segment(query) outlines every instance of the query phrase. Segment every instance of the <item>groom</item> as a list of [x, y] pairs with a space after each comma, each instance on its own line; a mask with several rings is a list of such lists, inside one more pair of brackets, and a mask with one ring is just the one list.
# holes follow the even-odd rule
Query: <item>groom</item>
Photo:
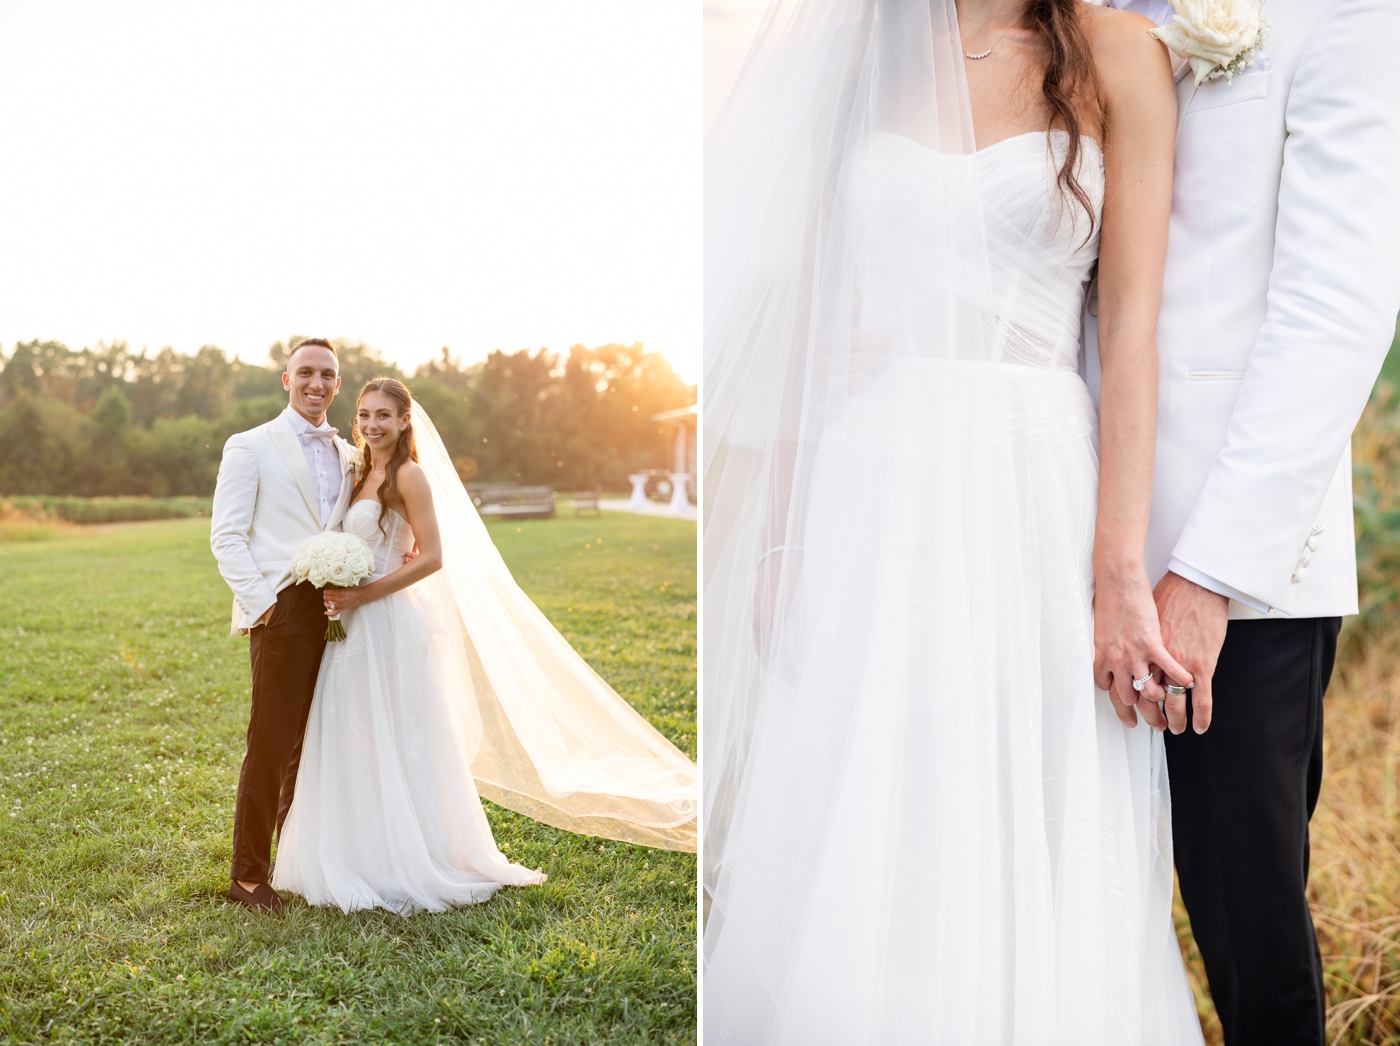
[[[1196, 87], [1189, 66], [1178, 79], [1179, 124], [1169, 245], [1158, 337], [1161, 360], [1155, 486], [1146, 554], [1166, 646], [1194, 674], [1195, 690], [1168, 703], [1165, 724], [1155, 704], [1138, 708], [1155, 725], [1166, 725], [1177, 875], [1228, 1046], [1322, 1046], [1326, 1005], [1318, 949], [1305, 894], [1309, 855], [1308, 824], [1321, 783], [1323, 693], [1330, 678], [1341, 616], [1358, 610], [1348, 442], [1391, 342], [1400, 303], [1400, 8], [1398, 0], [1268, 0], [1262, 12], [1272, 29], [1252, 68]], [[1108, 0], [1163, 24], [1174, 16], [1166, 0]]]
[[297, 548], [316, 533], [339, 526], [352, 490], [351, 448], [324, 419], [340, 384], [336, 352], [327, 340], [314, 338], [301, 341], [291, 351], [282, 378], [290, 406], [271, 422], [229, 438], [223, 452], [212, 508], [211, 545], [221, 574], [234, 593], [232, 632], [250, 635], [252, 699], [246, 751], [237, 790], [230, 900], [261, 910], [279, 912], [284, 904], [269, 884], [271, 841], [290, 808], [301, 746], [324, 645], [326, 621], [320, 592], [307, 583], [292, 584], [291, 565]]

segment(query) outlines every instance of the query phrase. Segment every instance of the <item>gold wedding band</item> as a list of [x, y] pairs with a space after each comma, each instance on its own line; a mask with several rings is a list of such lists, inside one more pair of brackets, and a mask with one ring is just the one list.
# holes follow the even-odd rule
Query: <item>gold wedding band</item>
[[1165, 688], [1167, 694], [1174, 696], [1182, 696], [1187, 692], [1187, 688], [1184, 686], [1173, 684], [1168, 684]]

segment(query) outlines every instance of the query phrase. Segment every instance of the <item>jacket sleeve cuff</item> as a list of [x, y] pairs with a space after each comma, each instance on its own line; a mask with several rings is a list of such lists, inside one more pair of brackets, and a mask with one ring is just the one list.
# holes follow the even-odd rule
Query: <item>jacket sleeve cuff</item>
[[270, 586], [267, 593], [262, 593], [256, 598], [249, 601], [252, 605], [246, 607], [240, 599], [239, 603], [248, 618], [251, 627], [256, 627], [261, 624], [261, 619], [268, 609], [276, 604], [277, 598], [276, 593], [271, 592]]
[[1236, 601], [1261, 614], [1267, 614], [1270, 609], [1269, 605], [1188, 565], [1173, 556], [1168, 566], [1168, 571], [1215, 593]]

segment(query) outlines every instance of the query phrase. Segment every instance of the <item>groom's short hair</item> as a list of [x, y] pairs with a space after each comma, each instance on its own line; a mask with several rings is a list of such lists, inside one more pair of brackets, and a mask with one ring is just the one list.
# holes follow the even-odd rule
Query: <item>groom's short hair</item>
[[294, 356], [298, 350], [304, 347], [322, 347], [330, 351], [338, 360], [338, 355], [335, 348], [328, 340], [323, 338], [314, 337], [304, 339], [296, 343], [291, 350], [287, 359], [286, 368], [290, 370]]

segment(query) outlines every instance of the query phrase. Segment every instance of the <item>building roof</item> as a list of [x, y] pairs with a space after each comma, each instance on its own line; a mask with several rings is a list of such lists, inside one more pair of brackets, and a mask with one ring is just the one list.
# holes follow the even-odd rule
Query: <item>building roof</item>
[[650, 420], [657, 421], [687, 421], [696, 417], [698, 412], [697, 405], [692, 405], [667, 411], [653, 415]]

